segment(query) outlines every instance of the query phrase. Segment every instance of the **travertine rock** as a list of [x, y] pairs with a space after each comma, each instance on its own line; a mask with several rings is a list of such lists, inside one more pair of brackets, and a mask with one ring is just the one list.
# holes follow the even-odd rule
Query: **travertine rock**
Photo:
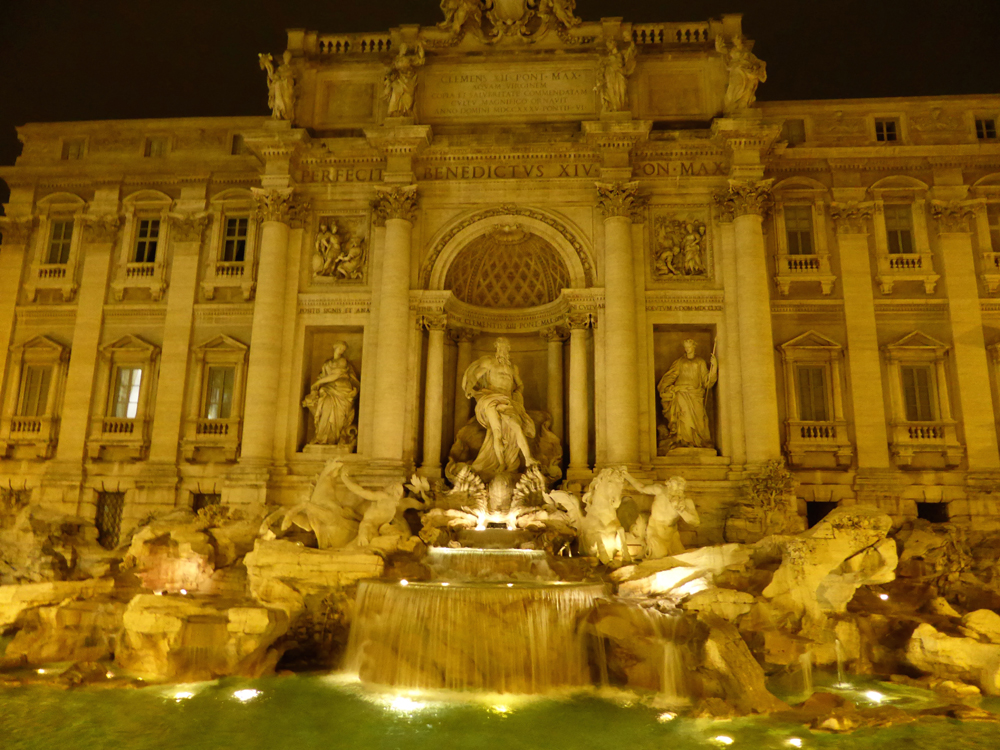
[[0, 633], [17, 623], [22, 613], [33, 608], [56, 605], [60, 603], [78, 600], [87, 600], [110, 595], [115, 585], [113, 579], [92, 579], [83, 581], [63, 582], [65, 581], [17, 585], [0, 586]]
[[995, 644], [1000, 644], [1000, 615], [993, 611], [984, 609], [969, 613], [962, 618], [961, 631], [966, 635], [975, 639]]
[[931, 624], [923, 623], [917, 627], [912, 636], [907, 649], [907, 659], [913, 666], [937, 676], [976, 684], [988, 695], [1000, 695], [1000, 644], [982, 643], [972, 638], [957, 638], [940, 633]]
[[126, 602], [103, 597], [69, 601], [59, 604], [31, 609], [21, 616], [21, 628], [7, 647], [3, 658], [9, 662], [19, 661], [31, 665], [38, 665], [56, 662], [94, 662], [110, 658], [114, 649], [115, 640], [121, 630]]
[[65, 580], [73, 576], [100, 576], [106, 574], [118, 555], [97, 545], [98, 531], [91, 521], [75, 516], [68, 516], [57, 511], [36, 505], [19, 508], [15, 515], [6, 517], [0, 525], [0, 584], [26, 583]]
[[712, 614], [730, 622], [734, 622], [744, 615], [749, 613], [755, 602], [755, 597], [750, 594], [730, 589], [723, 589], [713, 587], [694, 594], [683, 605], [685, 611]]

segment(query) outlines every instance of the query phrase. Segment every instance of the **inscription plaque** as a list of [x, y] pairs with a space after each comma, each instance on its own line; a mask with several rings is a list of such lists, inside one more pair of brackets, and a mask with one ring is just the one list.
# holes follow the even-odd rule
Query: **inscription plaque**
[[596, 73], [593, 66], [552, 66], [522, 65], [493, 68], [466, 66], [430, 66], [425, 71], [421, 88], [421, 119], [428, 122], [446, 120], [494, 120], [507, 118], [562, 119], [594, 116], [596, 112]]

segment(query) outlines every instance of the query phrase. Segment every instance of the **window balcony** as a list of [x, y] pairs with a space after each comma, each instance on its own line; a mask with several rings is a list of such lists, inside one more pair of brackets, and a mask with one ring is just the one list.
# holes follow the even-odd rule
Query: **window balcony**
[[209, 265], [202, 283], [202, 289], [206, 299], [213, 300], [218, 288], [239, 288], [245, 301], [252, 299], [255, 286], [252, 270], [247, 261], [218, 261]]
[[114, 451], [114, 460], [144, 460], [148, 447], [147, 420], [138, 418], [100, 417], [92, 420], [91, 437], [88, 441], [88, 455], [91, 460], [99, 460], [110, 458], [104, 454], [109, 450]]
[[25, 287], [28, 297], [31, 301], [36, 301], [38, 289], [54, 289], [60, 292], [64, 302], [71, 302], [78, 288], [75, 276], [75, 266], [68, 263], [50, 264], [33, 263], [29, 271], [28, 280]]
[[787, 436], [786, 450], [790, 465], [803, 467], [808, 466], [816, 467], [817, 463], [814, 459], [830, 458], [839, 467], [849, 467], [853, 458], [853, 447], [849, 440], [846, 421], [811, 422], [786, 420]]
[[121, 301], [124, 297], [125, 290], [129, 288], [141, 288], [148, 289], [154, 301], [161, 300], [166, 288], [166, 268], [165, 263], [158, 260], [154, 262], [129, 262], [125, 264], [124, 271], [120, 273], [112, 285], [116, 300]]
[[824, 252], [815, 254], [801, 255], [779, 254], [776, 260], [777, 272], [775, 278], [775, 282], [782, 295], [788, 295], [792, 282], [819, 282], [823, 295], [831, 295], [837, 277], [831, 272], [829, 254]]
[[901, 281], [915, 281], [923, 283], [926, 294], [933, 294], [940, 277], [935, 271], [931, 252], [899, 253], [892, 254], [879, 252], [877, 257], [878, 267], [877, 281], [883, 294], [891, 294], [895, 283]]
[[982, 273], [983, 281], [989, 293], [993, 295], [1000, 287], [1000, 252], [987, 251], [982, 253]]
[[40, 459], [47, 459], [53, 457], [56, 446], [58, 419], [46, 416], [15, 416], [6, 421], [0, 428], [0, 457], [6, 457], [11, 456], [16, 448], [20, 447], [33, 448], [34, 457]]
[[187, 420], [184, 437], [182, 441], [182, 451], [185, 461], [196, 461], [200, 452], [211, 451], [222, 454], [223, 460], [230, 461], [236, 460], [240, 442], [241, 422], [240, 418], [220, 419], [197, 418]]
[[957, 423], [952, 420], [918, 422], [906, 421], [895, 421], [891, 426], [891, 447], [898, 466], [907, 467], [913, 465], [914, 457], [918, 454], [930, 454], [942, 456], [946, 467], [953, 468], [959, 466], [965, 451], [957, 437]]

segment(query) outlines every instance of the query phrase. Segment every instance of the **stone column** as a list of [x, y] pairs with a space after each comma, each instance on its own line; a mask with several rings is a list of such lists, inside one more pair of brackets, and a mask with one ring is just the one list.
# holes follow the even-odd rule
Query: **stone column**
[[564, 433], [564, 419], [563, 396], [564, 385], [563, 364], [563, 343], [569, 337], [564, 329], [557, 327], [553, 327], [542, 330], [542, 335], [547, 341], [548, 366], [547, 371], [547, 407], [552, 419], [552, 431], [562, 440]]
[[[959, 399], [969, 467], [970, 471], [994, 471], [1000, 469], [1000, 454], [995, 423], [979, 293], [979, 281], [976, 273], [969, 222], [976, 217], [973, 205], [957, 201], [932, 203], [932, 214], [938, 225], [938, 238], [943, 264], [945, 290], [947, 295]], [[939, 388], [943, 394], [947, 380], [939, 375]]]
[[[3, 243], [0, 247], [0, 403], [3, 403], [2, 397], [5, 373], [15, 326], [15, 315], [25, 258], [34, 222], [32, 218], [17, 219], [10, 217], [0, 218], [0, 232], [3, 236]], [[12, 374], [8, 382], [7, 388], [16, 388], [18, 383], [17, 374]]]
[[592, 324], [591, 314], [572, 314], [566, 319], [570, 330], [569, 415], [569, 430], [570, 470], [585, 471], [589, 470], [589, 398], [587, 348], [587, 332]]
[[257, 215], [261, 221], [261, 237], [256, 290], [247, 375], [241, 462], [265, 463], [271, 460], [273, 452], [284, 323], [284, 299], [290, 223], [297, 210], [293, 188], [279, 189], [253, 189]]
[[739, 347], [739, 311], [737, 295], [732, 292], [738, 288], [738, 274], [733, 224], [734, 216], [730, 211], [721, 210], [719, 224], [720, 230], [724, 287], [727, 291], [724, 308], [725, 324], [725, 334], [722, 339], [720, 376], [723, 384], [719, 389], [720, 400], [728, 413], [729, 437], [728, 441], [733, 465], [742, 465], [746, 463], [746, 442], [744, 433], [743, 414], [744, 405], [739, 363], [740, 352]]
[[890, 465], [881, 362], [877, 334], [868, 233], [869, 222], [874, 214], [872, 204], [833, 204], [831, 211], [838, 237], [847, 337], [847, 354], [858, 469], [889, 469]]
[[417, 200], [416, 186], [376, 188], [378, 196], [376, 207], [379, 220], [383, 220], [386, 228], [381, 283], [376, 292], [379, 297], [378, 340], [375, 381], [372, 456], [377, 460], [399, 463], [403, 461], [405, 440], [404, 429], [406, 405], [410, 329], [409, 300], [411, 268], [411, 238]]
[[428, 331], [428, 342], [424, 402], [423, 442], [423, 457], [421, 472], [422, 476], [441, 477], [441, 454], [444, 411], [443, 407], [444, 391], [444, 350], [447, 321], [446, 315], [423, 316], [421, 323]]
[[739, 312], [739, 327], [745, 437], [748, 463], [757, 463], [781, 457], [770, 296], [762, 222], [773, 202], [771, 191], [773, 180], [753, 181], [730, 180], [730, 190], [720, 198], [724, 208], [732, 212], [738, 273], [736, 290]]
[[78, 299], [72, 346], [60, 419], [60, 431], [56, 457], [58, 461], [80, 466], [83, 462], [92, 406], [92, 398], [102, 330], [104, 309], [112, 254], [121, 220], [117, 215], [92, 216], [85, 222], [82, 249], [84, 257], [82, 275]]
[[473, 342], [475, 338], [475, 332], [469, 329], [451, 329], [450, 336], [457, 345], [457, 359], [455, 389], [454, 420], [454, 438], [466, 424], [470, 418], [470, 412], [471, 400], [466, 397], [462, 385], [464, 374], [473, 361]]
[[638, 183], [598, 184], [599, 205], [604, 215], [605, 248], [604, 253], [605, 301], [604, 329], [605, 353], [604, 365], [606, 385], [604, 403], [607, 428], [607, 463], [637, 465], [639, 461], [638, 339], [632, 233], [632, 216], [639, 206]]
[[197, 286], [201, 242], [204, 230], [210, 220], [206, 217], [171, 218], [169, 232], [172, 248], [172, 257], [169, 292], [167, 298], [162, 351], [151, 436], [149, 461], [175, 464], [184, 421], [184, 404], [191, 344], [192, 327]]

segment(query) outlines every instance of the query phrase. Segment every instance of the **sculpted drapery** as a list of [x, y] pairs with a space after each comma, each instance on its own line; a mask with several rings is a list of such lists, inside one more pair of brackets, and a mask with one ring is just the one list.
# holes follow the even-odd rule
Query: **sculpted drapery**
[[359, 380], [353, 367], [344, 355], [348, 346], [343, 341], [334, 343], [332, 356], [323, 364], [318, 379], [312, 384], [310, 392], [301, 404], [310, 410], [314, 420], [315, 432], [314, 444], [325, 445], [348, 445], [354, 443], [352, 427], [355, 415], [355, 401], [358, 394]]
[[689, 339], [684, 342], [685, 355], [675, 361], [657, 384], [664, 416], [668, 424], [667, 449], [678, 447], [712, 448], [712, 437], [706, 409], [706, 398], [708, 390], [714, 386], [718, 377], [718, 363], [713, 352], [710, 366], [704, 359], [695, 356], [696, 346], [694, 341]]

